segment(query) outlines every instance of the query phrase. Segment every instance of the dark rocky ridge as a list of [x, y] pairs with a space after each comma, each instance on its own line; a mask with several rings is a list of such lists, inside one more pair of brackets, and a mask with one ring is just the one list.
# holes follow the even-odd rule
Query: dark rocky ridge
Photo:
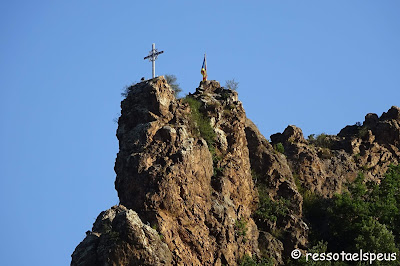
[[[272, 145], [262, 136], [255, 125], [247, 118], [236, 91], [224, 89], [215, 81], [201, 82], [199, 87], [191, 97], [201, 103], [200, 112], [211, 124], [215, 137], [214, 143], [208, 143], [198, 131], [191, 115], [191, 106], [183, 99], [175, 99], [173, 91], [162, 77], [135, 84], [121, 104], [121, 116], [118, 122], [119, 151], [115, 165], [116, 179], [115, 184], [121, 204], [100, 214], [87, 236], [77, 247], [72, 255], [72, 265], [234, 265], [246, 254], [252, 256], [267, 256], [282, 264], [294, 248], [307, 249], [308, 228], [302, 217], [302, 196], [299, 192], [299, 186], [327, 197], [341, 191], [345, 183], [351, 181], [360, 169], [366, 172], [369, 179], [379, 181], [390, 163], [397, 163], [400, 159], [400, 108], [393, 107], [379, 118], [373, 114], [368, 114], [363, 125], [345, 127], [337, 136], [328, 136], [330, 149], [318, 147], [306, 140], [298, 127], [290, 126], [283, 132], [271, 136]], [[259, 200], [259, 195], [256, 186], [265, 188], [261, 191], [274, 201], [282, 199], [287, 202], [288, 212], [284, 217], [269, 221], [259, 219], [255, 213]], [[285, 155], [275, 151], [273, 145], [281, 142], [285, 149]]]

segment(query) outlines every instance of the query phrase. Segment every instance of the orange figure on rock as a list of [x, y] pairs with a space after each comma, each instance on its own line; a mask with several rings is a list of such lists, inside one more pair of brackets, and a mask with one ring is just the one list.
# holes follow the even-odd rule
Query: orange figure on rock
[[201, 69], [201, 73], [203, 76], [203, 81], [206, 81], [207, 79], [207, 70], [206, 57], [206, 53], [204, 56], [203, 64]]

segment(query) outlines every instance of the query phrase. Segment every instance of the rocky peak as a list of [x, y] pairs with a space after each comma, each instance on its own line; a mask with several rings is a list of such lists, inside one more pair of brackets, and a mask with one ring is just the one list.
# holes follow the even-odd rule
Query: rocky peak
[[[215, 81], [201, 82], [195, 93], [184, 99], [175, 99], [173, 92], [163, 77], [136, 84], [130, 88], [127, 98], [122, 101], [117, 133], [120, 147], [115, 166], [117, 175], [115, 183], [121, 205], [138, 214], [141, 221], [154, 227], [172, 255], [172, 264], [197, 265], [235, 265], [238, 259], [246, 255], [258, 254], [258, 230], [251, 216], [256, 207], [257, 195], [250, 172], [250, 165], [246, 137], [244, 130], [245, 114], [241, 104], [237, 99], [237, 93], [223, 88]], [[168, 256], [157, 259], [159, 264], [168, 264]], [[153, 265], [151, 261], [131, 255], [137, 259], [142, 259], [146, 265]], [[118, 244], [113, 248], [117, 250], [123, 247]], [[210, 136], [205, 135], [204, 126], [209, 132]], [[92, 230], [102, 234], [95, 226]], [[74, 254], [79, 257], [78, 248]]]
[[376, 138], [377, 142], [385, 146], [394, 152], [399, 151], [400, 147], [400, 107], [393, 106], [385, 113], [383, 113], [376, 125], [370, 128], [371, 132]]
[[[376, 126], [376, 125], [379, 121], [379, 118], [377, 114], [373, 113], [368, 113], [365, 117], [365, 121], [363, 123], [364, 126], [368, 128], [372, 128]], [[355, 128], [356, 130], [356, 127]]]
[[215, 93], [221, 92], [222, 89], [219, 82], [214, 80], [207, 80], [205, 81], [201, 81], [199, 86], [196, 90], [196, 92], [200, 94], [205, 93], [212, 93], [217, 92]]
[[293, 125], [289, 125], [284, 131], [283, 133], [277, 133], [273, 135], [271, 135], [271, 140], [273, 143], [277, 143], [281, 142], [282, 143], [291, 142], [302, 143], [306, 143], [301, 129]]
[[[71, 265], [236, 265], [246, 256], [256, 259], [262, 256], [271, 258], [274, 264], [284, 264], [294, 248], [305, 250], [308, 244], [308, 227], [303, 218], [303, 197], [305, 191], [317, 193], [329, 197], [342, 189], [342, 184], [351, 181], [360, 169], [368, 173], [370, 179], [379, 180], [389, 163], [399, 161], [399, 107], [393, 107], [379, 118], [373, 114], [367, 114], [364, 124], [347, 127], [336, 136], [323, 136], [314, 140], [305, 140], [301, 129], [295, 126], [288, 126], [283, 132], [271, 136], [272, 143], [268, 142], [253, 123], [248, 119], [236, 92], [223, 87], [216, 81], [202, 81], [195, 92], [182, 99], [176, 99], [173, 91], [162, 76], [136, 84], [129, 88], [125, 99], [121, 103], [121, 115], [118, 121], [117, 137], [119, 141], [119, 150], [114, 167], [116, 174], [115, 187], [118, 193], [120, 204], [100, 213], [92, 229], [73, 252]], [[284, 150], [275, 149], [280, 142]]]
[[388, 111], [383, 113], [380, 119], [381, 121], [390, 120], [394, 120], [398, 122], [400, 122], [400, 108], [396, 106], [392, 106]]
[[77, 247], [72, 256], [72, 260], [71, 265], [85, 265], [89, 266], [106, 265], [139, 265], [147, 264], [148, 265], [170, 265], [172, 261], [172, 255], [166, 244], [162, 242], [157, 231], [142, 222], [137, 213], [121, 205], [111, 207], [111, 209], [101, 212], [94, 223], [92, 231], [86, 232], [86, 238]]

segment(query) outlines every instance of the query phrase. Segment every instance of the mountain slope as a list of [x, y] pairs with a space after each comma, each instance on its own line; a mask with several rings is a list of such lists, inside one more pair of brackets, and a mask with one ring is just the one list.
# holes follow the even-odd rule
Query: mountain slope
[[271, 136], [272, 143], [268, 142], [247, 117], [236, 92], [222, 87], [215, 81], [201, 82], [195, 93], [183, 99], [175, 99], [173, 91], [162, 76], [135, 85], [129, 88], [127, 96], [121, 103], [121, 116], [118, 122], [119, 151], [115, 165], [116, 178], [115, 185], [121, 203], [100, 214], [91, 230], [73, 252], [71, 265], [235, 265], [244, 258], [257, 258], [266, 257], [279, 264], [283, 264], [295, 248], [307, 250], [309, 229], [303, 218], [303, 195], [306, 190], [328, 197], [342, 190], [345, 184], [352, 181], [360, 170], [366, 171], [370, 180], [379, 181], [390, 162], [397, 163], [400, 157], [400, 108], [393, 107], [379, 119], [376, 115], [368, 114], [364, 125], [345, 127], [338, 136], [327, 136], [323, 142], [305, 140], [300, 129], [291, 125], [283, 132]]

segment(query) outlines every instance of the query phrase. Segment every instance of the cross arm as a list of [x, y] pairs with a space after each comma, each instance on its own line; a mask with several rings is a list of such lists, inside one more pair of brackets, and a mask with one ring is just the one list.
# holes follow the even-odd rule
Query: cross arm
[[163, 53], [165, 51], [161, 51], [153, 54], [147, 55], [149, 56], [144, 57], [144, 60], [154, 57], [158, 56], [158, 55]]

